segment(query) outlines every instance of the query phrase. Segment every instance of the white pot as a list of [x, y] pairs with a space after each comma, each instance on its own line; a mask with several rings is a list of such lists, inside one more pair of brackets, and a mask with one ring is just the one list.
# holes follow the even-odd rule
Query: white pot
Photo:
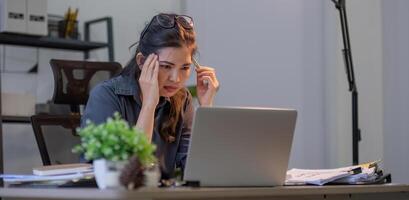
[[160, 178], [160, 170], [158, 165], [156, 164], [152, 164], [143, 171], [145, 177], [144, 184], [145, 187], [158, 187]]
[[115, 162], [103, 159], [99, 159], [93, 161], [94, 172], [96, 181], [98, 186], [100, 189], [113, 188], [122, 188], [119, 179], [121, 172], [124, 167], [126, 163], [127, 162]]

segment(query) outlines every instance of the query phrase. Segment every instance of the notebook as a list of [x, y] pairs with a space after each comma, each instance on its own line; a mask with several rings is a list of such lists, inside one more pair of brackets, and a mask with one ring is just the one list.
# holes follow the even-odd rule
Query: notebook
[[59, 175], [64, 174], [81, 173], [92, 172], [93, 168], [91, 164], [83, 163], [75, 163], [73, 164], [65, 164], [53, 165], [43, 166], [35, 168], [33, 168], [33, 174], [36, 175], [42, 176], [49, 175]]

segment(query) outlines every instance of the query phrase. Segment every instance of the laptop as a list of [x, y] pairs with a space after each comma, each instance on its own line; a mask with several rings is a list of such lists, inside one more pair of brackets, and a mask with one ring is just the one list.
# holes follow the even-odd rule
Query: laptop
[[184, 180], [189, 183], [202, 186], [275, 186], [284, 184], [287, 170], [296, 121], [297, 111], [292, 109], [261, 108], [243, 107], [199, 107], [196, 112], [194, 119], [192, 133], [184, 175]]

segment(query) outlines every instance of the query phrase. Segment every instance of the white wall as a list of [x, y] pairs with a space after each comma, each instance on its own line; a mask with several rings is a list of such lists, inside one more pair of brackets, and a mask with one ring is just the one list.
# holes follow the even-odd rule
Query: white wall
[[[214, 66], [217, 70], [222, 85], [216, 103], [222, 105], [285, 107], [293, 107], [299, 109], [299, 114], [290, 166], [303, 167], [337, 167], [352, 164], [351, 125], [351, 96], [348, 90], [342, 54], [342, 38], [340, 29], [338, 12], [331, 1], [319, 0], [310, 1], [294, 0], [280, 0], [234, 1], [230, 0], [214, 1], [192, 1], [187, 1], [187, 12], [194, 17], [198, 34], [200, 58], [202, 64]], [[383, 158], [383, 131], [382, 52], [381, 14], [380, 0], [360, 0], [358, 1], [346, 1], [357, 84], [359, 92], [359, 120], [363, 140], [360, 144], [360, 162]]]
[[216, 105], [245, 106], [290, 107], [297, 109], [299, 113], [290, 165], [294, 167], [325, 167], [325, 152], [322, 147], [325, 141], [324, 127], [322, 121], [324, 121], [324, 94], [322, 48], [323, 44], [322, 21], [323, 2], [319, 0], [302, 1], [298, 0], [267, 0], [247, 1], [243, 0], [197, 1], [187, 1], [187, 13], [194, 17], [199, 43], [199, 63], [215, 67], [221, 83], [221, 88], [216, 100]]
[[408, 65], [409, 61], [409, 26], [408, 22], [409, 16], [409, 1], [405, 0], [390, 0], [382, 2], [383, 10], [383, 30], [384, 52], [383, 56], [384, 60], [383, 77], [384, 111], [384, 152], [385, 166], [392, 174], [392, 178], [394, 182], [405, 183], [409, 183], [409, 175], [408, 171], [409, 167], [409, 123], [409, 92], [408, 88], [409, 82], [409, 69]]

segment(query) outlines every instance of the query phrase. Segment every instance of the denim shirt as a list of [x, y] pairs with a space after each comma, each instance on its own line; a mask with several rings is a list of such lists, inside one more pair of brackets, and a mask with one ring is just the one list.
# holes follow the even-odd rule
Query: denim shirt
[[[122, 118], [129, 122], [129, 126], [135, 126], [142, 106], [140, 95], [140, 89], [138, 84], [134, 77], [121, 75], [108, 80], [104, 81], [93, 88], [91, 92], [81, 120], [81, 127], [85, 126], [87, 119], [96, 124], [104, 123], [108, 117], [112, 117], [115, 112], [119, 112]], [[155, 117], [152, 141], [156, 146], [156, 155], [161, 163], [162, 173], [162, 178], [167, 178], [173, 174], [175, 167], [180, 167], [184, 169], [190, 137], [194, 108], [193, 107], [191, 94], [186, 90], [187, 93], [182, 112], [176, 127], [176, 136], [175, 141], [169, 143], [161, 136], [159, 132], [161, 124], [166, 120], [169, 114], [171, 105], [168, 99], [161, 97], [155, 111]]]

